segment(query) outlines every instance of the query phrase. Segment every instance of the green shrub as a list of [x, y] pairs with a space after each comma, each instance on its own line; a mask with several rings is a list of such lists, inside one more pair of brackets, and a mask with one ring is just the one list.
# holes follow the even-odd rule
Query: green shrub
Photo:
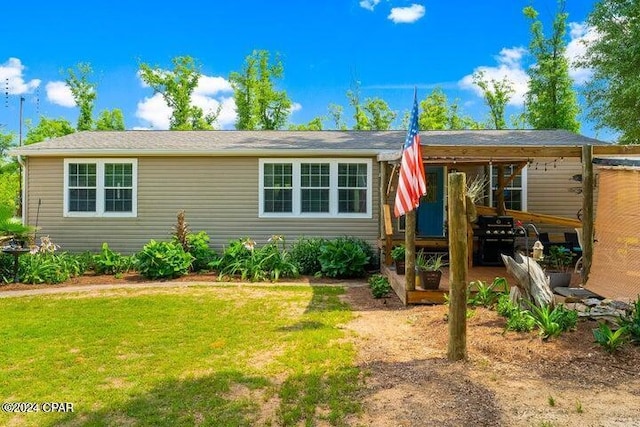
[[618, 350], [627, 342], [628, 338], [626, 327], [621, 327], [614, 332], [605, 322], [600, 322], [597, 329], [593, 329], [593, 333], [595, 341], [604, 348], [607, 352], [612, 353]]
[[[284, 247], [284, 241], [281, 236], [273, 236], [269, 243], [260, 248], [256, 248], [255, 242], [248, 238], [231, 241], [224, 251], [221, 258], [209, 264], [223, 276], [238, 276], [242, 279], [255, 281], [268, 280], [278, 280], [282, 277], [295, 277], [298, 273], [298, 267]], [[282, 247], [277, 246], [281, 241]]]
[[499, 296], [497, 301], [496, 308], [496, 312], [501, 316], [507, 318], [511, 317], [515, 312], [520, 311], [519, 306], [511, 301], [509, 294], [506, 293]]
[[0, 283], [7, 283], [13, 280], [13, 276], [14, 260], [13, 256], [0, 252]]
[[347, 278], [364, 277], [367, 264], [368, 266], [369, 258], [359, 244], [348, 238], [337, 238], [326, 243], [321, 249], [321, 253], [319, 258], [321, 266], [321, 270], [324, 275], [335, 278]]
[[66, 253], [57, 254], [40, 252], [29, 256], [22, 256], [20, 259], [19, 278], [24, 283], [37, 284], [55, 284], [64, 282], [73, 277], [84, 273], [83, 267], [79, 257]]
[[323, 238], [309, 238], [301, 237], [291, 246], [291, 255], [292, 259], [298, 266], [300, 274], [313, 275], [321, 273], [321, 266], [319, 258], [321, 254], [321, 247], [326, 244], [327, 240]]
[[578, 315], [576, 311], [567, 309], [563, 304], [560, 304], [555, 306], [555, 307], [551, 313], [551, 319], [557, 323], [560, 327], [562, 332], [563, 332], [575, 329], [577, 324], [578, 319]]
[[506, 293], [508, 289], [507, 279], [500, 277], [496, 277], [492, 283], [488, 284], [484, 281], [479, 280], [470, 282], [469, 286], [470, 290], [475, 290], [475, 293], [471, 293], [471, 297], [469, 298], [468, 303], [473, 306], [482, 306], [488, 308], [492, 308], [496, 303], [501, 295]]
[[633, 307], [630, 313], [626, 315], [620, 317], [618, 322], [620, 326], [625, 328], [627, 331], [631, 342], [637, 345], [640, 345], [640, 295], [637, 300], [634, 302]]
[[210, 263], [216, 259], [217, 255], [209, 246], [210, 238], [205, 231], [199, 231], [201, 232], [187, 234], [186, 238], [189, 250], [188, 251], [194, 258], [191, 267], [193, 271], [201, 271], [210, 269]]
[[180, 244], [172, 242], [157, 242], [151, 239], [136, 256], [138, 270], [140, 274], [149, 279], [171, 278], [179, 277], [188, 273], [193, 260], [193, 256], [185, 251]]
[[131, 257], [125, 256], [111, 250], [106, 242], [103, 242], [100, 253], [93, 256], [93, 265], [94, 271], [98, 274], [107, 274], [111, 275], [123, 273], [129, 270], [132, 266], [132, 262]]
[[505, 329], [518, 332], [529, 332], [533, 330], [536, 325], [535, 319], [531, 315], [528, 311], [517, 308], [512, 312], [507, 319]]
[[373, 297], [377, 299], [387, 296], [391, 292], [391, 287], [387, 277], [380, 274], [376, 274], [369, 277], [368, 281]]
[[368, 259], [367, 263], [365, 267], [367, 271], [379, 270], [379, 257], [374, 251], [372, 247], [368, 242], [363, 239], [356, 237], [348, 236], [343, 239], [348, 240], [359, 246], [366, 255]]

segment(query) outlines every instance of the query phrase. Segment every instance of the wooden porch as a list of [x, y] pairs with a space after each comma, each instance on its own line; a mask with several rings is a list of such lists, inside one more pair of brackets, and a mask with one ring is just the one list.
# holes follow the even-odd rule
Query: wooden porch
[[[406, 279], [405, 275], [398, 275], [393, 266], [382, 265], [381, 269], [381, 273], [387, 277], [393, 289], [400, 299], [405, 305], [414, 304], [443, 304], [445, 301], [445, 296], [449, 291], [449, 268], [445, 266], [439, 288], [436, 290], [426, 290], [421, 288], [419, 281], [416, 276], [416, 283], [415, 290], [406, 290]], [[501, 266], [474, 266], [468, 269], [469, 282], [479, 280], [490, 283], [497, 277], [505, 277], [510, 285], [514, 283], [515, 279], [508, 273], [505, 267]], [[582, 282], [580, 275], [574, 273], [572, 278], [571, 287], [578, 287]]]

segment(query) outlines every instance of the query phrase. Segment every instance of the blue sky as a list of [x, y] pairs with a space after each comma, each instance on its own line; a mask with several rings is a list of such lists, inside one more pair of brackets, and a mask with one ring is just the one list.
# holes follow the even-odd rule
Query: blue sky
[[[489, 77], [509, 77], [516, 91], [506, 115], [520, 113], [527, 86], [525, 69], [534, 61], [527, 51], [530, 36], [529, 23], [521, 11], [528, 4], [538, 9], [548, 35], [557, 4], [556, 0], [377, 0], [269, 1], [247, 0], [197, 2], [186, 0], [166, 4], [141, 0], [114, 0], [107, 2], [68, 1], [62, 2], [34, 0], [26, 5], [11, 1], [2, 8], [4, 17], [0, 30], [0, 81], [3, 98], [0, 104], [0, 123], [5, 131], [19, 131], [19, 97], [25, 97], [23, 118], [37, 123], [39, 115], [68, 118], [75, 126], [78, 112], [64, 83], [65, 70], [83, 61], [92, 64], [98, 94], [94, 116], [104, 109], [120, 108], [124, 112], [127, 129], [162, 129], [168, 126], [168, 108], [137, 76], [139, 62], [169, 69], [173, 56], [190, 55], [200, 62], [203, 77], [192, 101], [206, 110], [222, 104], [223, 108], [218, 127], [232, 130], [235, 114], [228, 77], [231, 71], [240, 71], [246, 58], [255, 48], [281, 54], [286, 76], [277, 85], [286, 91], [294, 103], [290, 123], [305, 123], [319, 115], [326, 115], [329, 103], [343, 105], [347, 121], [352, 114], [345, 93], [356, 81], [360, 84], [361, 98], [380, 97], [387, 101], [399, 118], [411, 107], [414, 86], [421, 100], [436, 87], [443, 88], [451, 100], [458, 99], [463, 112], [479, 120], [486, 118], [488, 111], [469, 78], [473, 72], [482, 68]], [[596, 0], [566, 0], [566, 10], [569, 14], [568, 55], [573, 58], [584, 49], [580, 40], [592, 36], [584, 22]], [[578, 91], [589, 74], [589, 70], [572, 69]], [[582, 134], [608, 139], [603, 133], [597, 134], [583, 117]]]

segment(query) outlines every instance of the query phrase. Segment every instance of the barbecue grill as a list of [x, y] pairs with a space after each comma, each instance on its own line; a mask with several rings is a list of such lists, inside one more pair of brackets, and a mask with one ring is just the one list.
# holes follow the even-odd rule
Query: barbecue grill
[[516, 233], [514, 229], [514, 221], [513, 217], [507, 216], [479, 216], [477, 220], [477, 228], [474, 229], [474, 236], [478, 241], [478, 251], [476, 259], [477, 265], [496, 266], [504, 265], [500, 254], [514, 256], [514, 249]]

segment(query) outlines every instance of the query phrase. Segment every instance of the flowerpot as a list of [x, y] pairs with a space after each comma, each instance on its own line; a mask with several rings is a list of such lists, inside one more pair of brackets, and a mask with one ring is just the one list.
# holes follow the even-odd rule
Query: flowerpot
[[428, 271], [418, 270], [418, 275], [420, 279], [421, 287], [428, 290], [434, 290], [438, 289], [441, 280], [442, 272], [440, 271]]
[[396, 260], [394, 261], [395, 265], [396, 273], [400, 275], [404, 275], [405, 273], [405, 260]]
[[569, 287], [571, 282], [572, 276], [572, 272], [563, 272], [547, 271], [546, 274], [549, 278], [549, 285], [552, 290], [558, 287]]

